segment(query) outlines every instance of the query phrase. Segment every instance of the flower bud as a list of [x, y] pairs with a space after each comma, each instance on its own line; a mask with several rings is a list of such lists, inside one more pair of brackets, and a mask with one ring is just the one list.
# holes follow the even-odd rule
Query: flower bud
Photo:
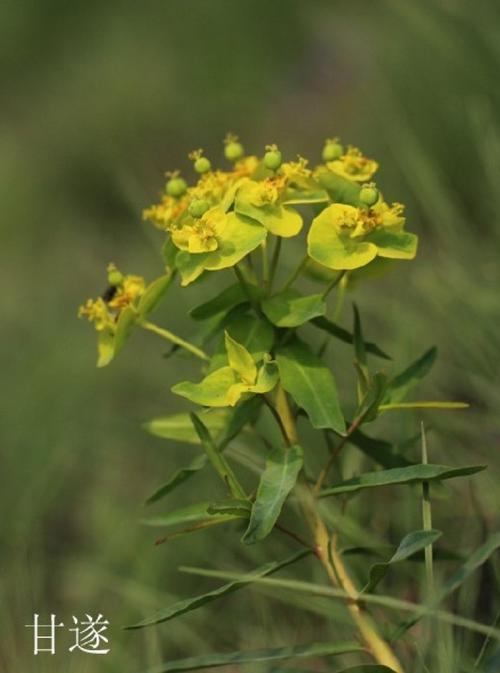
[[189, 214], [194, 218], [199, 218], [210, 208], [209, 204], [206, 200], [202, 199], [196, 199], [190, 202], [188, 209]]
[[194, 168], [196, 172], [202, 174], [210, 171], [211, 167], [211, 163], [209, 159], [203, 156], [199, 156], [194, 163]]
[[225, 145], [224, 152], [226, 158], [231, 162], [235, 162], [242, 158], [244, 154], [244, 149], [237, 136], [233, 134], [229, 133], [226, 137], [224, 141]]
[[322, 155], [323, 161], [328, 162], [333, 161], [339, 159], [343, 155], [344, 151], [343, 146], [335, 139], [332, 140], [327, 140], [323, 149]]
[[120, 285], [122, 282], [124, 278], [123, 274], [115, 268], [111, 270], [110, 270], [108, 274], [108, 281], [109, 285], [114, 287]]
[[187, 189], [187, 185], [184, 179], [178, 176], [174, 176], [167, 182], [166, 189], [167, 193], [169, 196], [177, 198], [181, 196], [185, 193]]
[[274, 171], [278, 169], [281, 165], [282, 161], [282, 154], [276, 146], [269, 146], [264, 156], [263, 160], [264, 166], [270, 170]]
[[361, 203], [369, 207], [373, 206], [378, 201], [379, 197], [379, 193], [377, 188], [373, 185], [366, 185], [361, 188], [359, 195], [359, 199]]

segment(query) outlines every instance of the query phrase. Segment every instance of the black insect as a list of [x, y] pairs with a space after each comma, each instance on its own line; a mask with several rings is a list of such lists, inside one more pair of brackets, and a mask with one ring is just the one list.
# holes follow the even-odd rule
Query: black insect
[[113, 299], [117, 292], [117, 286], [114, 285], [110, 285], [104, 292], [101, 296], [102, 299], [107, 303], [108, 303]]

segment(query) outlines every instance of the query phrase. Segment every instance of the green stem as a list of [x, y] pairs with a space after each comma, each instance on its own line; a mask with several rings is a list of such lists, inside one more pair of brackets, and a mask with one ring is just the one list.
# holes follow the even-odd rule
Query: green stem
[[[348, 609], [362, 639], [376, 661], [381, 664], [387, 666], [397, 673], [404, 673], [401, 665], [389, 646], [379, 635], [375, 624], [369, 615], [365, 613], [358, 602], [359, 594], [336, 547], [336, 537], [331, 538], [326, 526], [317, 509], [313, 491], [302, 475], [298, 488], [299, 501], [305, 518], [314, 537], [316, 555], [322, 564], [332, 584], [339, 587], [346, 592], [350, 599]], [[280, 418], [279, 424], [288, 445], [296, 443], [298, 439], [297, 431], [294, 418], [288, 404], [288, 398], [280, 385], [277, 390], [275, 411]]]
[[300, 275], [306, 266], [308, 262], [308, 256], [306, 255], [302, 260], [283, 287], [283, 291], [284, 290], [288, 289], [295, 281]]
[[269, 284], [269, 292], [271, 293], [280, 255], [282, 242], [282, 237], [278, 236], [276, 240], [274, 248], [270, 267]]
[[154, 333], [174, 344], [186, 350], [202, 360], [206, 361], [210, 360], [209, 356], [202, 350], [189, 342], [169, 331], [154, 324], [147, 321], [140, 321], [138, 324], [145, 329]]
[[337, 285], [342, 279], [345, 276], [346, 272], [345, 270], [339, 272], [332, 280], [327, 286], [322, 294], [322, 299], [326, 299], [328, 295]]
[[233, 268], [236, 275], [240, 284], [244, 291], [252, 307], [257, 314], [261, 315], [259, 307], [251, 293], [246, 280], [240, 268], [236, 264]]
[[264, 288], [269, 286], [270, 271], [267, 251], [267, 240], [264, 240], [261, 244], [262, 266], [262, 274]]

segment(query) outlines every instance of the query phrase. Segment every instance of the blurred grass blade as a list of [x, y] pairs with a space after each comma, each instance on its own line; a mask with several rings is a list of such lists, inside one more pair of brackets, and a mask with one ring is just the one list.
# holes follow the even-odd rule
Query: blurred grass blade
[[[442, 601], [458, 588], [479, 568], [487, 561], [494, 552], [500, 548], [500, 531], [491, 536], [489, 540], [470, 555], [466, 562], [447, 580], [440, 590], [436, 599], [431, 605], [432, 608], [436, 609]], [[400, 625], [395, 634], [393, 640], [400, 638], [404, 633], [421, 619], [425, 612], [423, 611], [410, 620]]]
[[394, 403], [401, 402], [412, 388], [416, 386], [420, 381], [431, 369], [435, 361], [437, 353], [436, 347], [432, 347], [406, 369], [390, 381], [384, 402], [387, 403]]
[[216, 589], [199, 596], [180, 601], [168, 607], [157, 612], [152, 616], [141, 621], [136, 624], [126, 627], [128, 629], [138, 629], [155, 624], [162, 623], [203, 606], [211, 602], [245, 587], [254, 581], [258, 578], [267, 576], [279, 570], [300, 560], [312, 552], [308, 550], [303, 550], [279, 561], [274, 561], [264, 565], [244, 575], [241, 579], [235, 580], [221, 586]]
[[451, 401], [415, 401], [417, 402], [399, 403], [384, 403], [379, 406], [379, 411], [411, 409], [440, 409], [444, 410], [465, 409], [470, 406], [468, 403]]
[[261, 477], [257, 492], [257, 496], [252, 508], [249, 525], [242, 539], [246, 544], [252, 544], [265, 538], [272, 530], [280, 514], [284, 503], [290, 492], [296, 484], [297, 478], [303, 465], [303, 449], [296, 444], [288, 448], [281, 448], [273, 451], [267, 459], [265, 469]]
[[408, 534], [404, 537], [393, 556], [386, 563], [378, 563], [371, 566], [369, 573], [369, 580], [367, 584], [363, 589], [361, 593], [371, 593], [385, 576], [392, 565], [408, 559], [412, 556], [437, 540], [443, 534], [439, 531], [435, 530], [419, 530]]
[[[321, 329], [344, 343], [352, 345], [354, 342], [354, 337], [349, 331], [339, 326], [335, 323], [325, 317], [317, 317], [310, 321], [310, 323], [320, 329]], [[387, 360], [391, 360], [391, 357], [379, 348], [376, 344], [369, 342], [364, 342], [364, 347], [366, 352]]]
[[365, 664], [357, 666], [351, 667], [339, 671], [336, 673], [394, 673], [394, 670], [383, 665], [375, 664]]
[[383, 470], [365, 473], [353, 478], [346, 480], [320, 492], [318, 497], [324, 497], [366, 489], [401, 484], [409, 484], [427, 481], [450, 479], [474, 474], [485, 469], [486, 465], [475, 465], [456, 468], [434, 464], [417, 464], [406, 467]]
[[303, 645], [248, 651], [238, 651], [229, 653], [204, 655], [168, 662], [148, 670], [144, 673], [173, 673], [198, 669], [231, 665], [232, 666], [248, 663], [286, 659], [291, 659], [309, 657], [334, 656], [354, 652], [362, 652], [366, 650], [357, 643], [353, 642], [343, 642], [339, 643], [315, 643]]
[[238, 499], [246, 499], [246, 495], [242, 487], [239, 483], [233, 471], [215, 444], [207, 428], [196, 414], [192, 413], [190, 416], [194, 427], [206, 452], [207, 455], [214, 468], [227, 486], [234, 497]]

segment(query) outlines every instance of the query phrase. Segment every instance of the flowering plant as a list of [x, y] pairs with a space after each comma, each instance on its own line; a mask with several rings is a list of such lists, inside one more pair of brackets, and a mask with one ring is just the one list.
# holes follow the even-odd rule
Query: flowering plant
[[[79, 312], [94, 323], [98, 336], [98, 366], [106, 366], [118, 355], [134, 328], [148, 329], [200, 361], [202, 371], [198, 381], [180, 381], [171, 391], [195, 406], [193, 412], [154, 419], [146, 427], [155, 435], [200, 446], [203, 452], [156, 490], [147, 502], [158, 502], [210, 464], [221, 478], [221, 489], [212, 499], [145, 522], [167, 528], [165, 539], [228, 523], [240, 531], [242, 544], [262, 543], [277, 530], [301, 548], [288, 558], [275, 560], [204, 595], [176, 603], [131, 627], [138, 628], [164, 622], [241, 588], [311, 554], [322, 565], [332, 586], [330, 596], [343, 601], [358, 637], [356, 641], [318, 644], [253, 653], [234, 653], [165, 664], [158, 671], [183, 670], [238, 661], [358, 653], [361, 662], [371, 658], [378, 666], [351, 670], [404, 671], [409, 646], [398, 645], [410, 627], [424, 616], [439, 614], [438, 605], [458, 583], [453, 577], [438, 592], [433, 580], [433, 545], [442, 534], [431, 527], [429, 484], [476, 473], [484, 466], [447, 466], [428, 463], [424, 434], [421, 460], [411, 460], [387, 443], [366, 434], [364, 427], [393, 410], [464, 407], [460, 402], [407, 402], [407, 396], [432, 366], [436, 352], [432, 349], [396, 375], [372, 369], [371, 358], [390, 364], [389, 355], [365, 338], [356, 306], [352, 332], [336, 323], [346, 291], [365, 268], [376, 268], [382, 260], [412, 260], [417, 252], [417, 236], [406, 231], [402, 204], [388, 203], [372, 180], [379, 165], [352, 146], [345, 150], [337, 138], [326, 140], [320, 165], [313, 167], [302, 157], [287, 162], [276, 145], [268, 145], [262, 157], [247, 155], [236, 136], [228, 136], [224, 145], [229, 167], [216, 170], [200, 149], [191, 154], [197, 179], [190, 185], [177, 171], [170, 173], [160, 201], [145, 211], [144, 216], [166, 235], [162, 250], [165, 272], [148, 284], [141, 277], [122, 274], [113, 264], [108, 267], [108, 288], [100, 298], [87, 301]], [[325, 504], [339, 499], [345, 511], [349, 499], [369, 489], [418, 484], [423, 498], [423, 527], [406, 535], [391, 558], [373, 565], [363, 577], [341, 545], [340, 509], [334, 516]], [[207, 326], [191, 341], [149, 321], [151, 314], [179, 276], [181, 287], [211, 280], [214, 272], [233, 274], [234, 281], [209, 300], [189, 311], [192, 319]], [[384, 601], [375, 590], [394, 564], [421, 552], [425, 554], [429, 603], [422, 606], [392, 599]], [[357, 392], [354, 402], [339, 394], [333, 370], [326, 362], [325, 349], [341, 342], [352, 345]], [[264, 451], [257, 452], [251, 441], [245, 451], [260, 463], [255, 485], [235, 469], [231, 447], [235, 439], [251, 437], [259, 439]], [[388, 609], [410, 610], [413, 615], [388, 637], [378, 628], [367, 607], [376, 602]], [[345, 479], [338, 466], [348, 450], [362, 451], [372, 469]], [[290, 276], [284, 280], [283, 240], [297, 238], [306, 249]], [[312, 471], [321, 450], [305, 441], [298, 420], [316, 431], [329, 452], [320, 470]], [[306, 276], [323, 285], [317, 294], [304, 294], [297, 287]], [[323, 333], [325, 340], [318, 351], [307, 327]], [[478, 553], [481, 559], [500, 544], [497, 538]], [[338, 296], [332, 320], [329, 298], [334, 289]]]

